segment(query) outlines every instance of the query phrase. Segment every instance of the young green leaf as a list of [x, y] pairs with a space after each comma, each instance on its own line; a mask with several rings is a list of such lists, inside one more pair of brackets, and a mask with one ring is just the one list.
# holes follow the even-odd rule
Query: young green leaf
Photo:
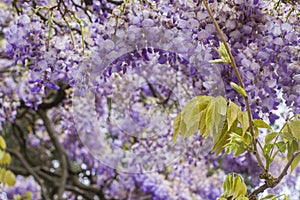
[[282, 141], [276, 143], [275, 144], [280, 152], [283, 153], [286, 151], [286, 143]]
[[16, 177], [15, 177], [14, 173], [9, 170], [3, 169], [5, 168], [0, 168], [0, 182], [4, 184], [5, 185], [12, 186], [14, 185], [16, 181]]
[[3, 156], [1, 160], [0, 158], [0, 165], [6, 164], [4, 165], [9, 165], [11, 161], [11, 157], [10, 154], [5, 152], [4, 156]]
[[229, 101], [229, 103], [227, 111], [227, 115], [228, 129], [229, 130], [234, 122], [236, 121], [238, 117], [240, 112], [241, 112], [241, 108], [237, 105], [231, 101]]
[[187, 129], [185, 133], [183, 133], [183, 137], [186, 138], [191, 136], [192, 135], [198, 130], [199, 126], [200, 114], [202, 113], [194, 113], [190, 119], [189, 123], [187, 123]]
[[277, 196], [274, 194], [270, 194], [266, 196], [260, 199], [262, 200], [266, 200], [271, 199]]
[[268, 144], [276, 137], [280, 134], [276, 132], [271, 132], [273, 133], [269, 133], [265, 138], [265, 143]]
[[270, 166], [274, 159], [275, 158], [271, 157], [270, 153], [274, 146], [274, 144], [266, 143], [264, 146], [263, 151], [263, 155], [265, 159], [266, 163], [266, 169], [269, 170], [270, 168]]
[[282, 132], [279, 133], [279, 134], [283, 139], [288, 140], [288, 141], [293, 140], [294, 137], [293, 136], [292, 132], [291, 132], [289, 127], [288, 126], [287, 124], [283, 129]]
[[292, 173], [299, 163], [300, 161], [300, 155], [297, 155], [291, 164], [291, 168], [290, 173]]
[[0, 149], [0, 160], [4, 159], [6, 152]]
[[203, 135], [206, 133], [206, 122], [205, 124], [206, 120], [206, 113], [207, 109], [205, 109], [201, 111], [200, 115], [199, 126], [200, 134], [205, 137], [207, 136]]
[[230, 82], [230, 86], [240, 94], [244, 97], [248, 96], [247, 95], [244, 89], [235, 83], [234, 82]]
[[[205, 118], [206, 112], [204, 112], [204, 111], [213, 97], [207, 96], [199, 96], [195, 97], [185, 105], [180, 114], [178, 114], [174, 121], [174, 132], [172, 140], [173, 144], [175, 142], [179, 132], [181, 132], [182, 136], [185, 138], [190, 136], [194, 134], [200, 127], [206, 131], [206, 126], [204, 126], [202, 122], [201, 124], [201, 119]], [[201, 132], [202, 136], [206, 132]]]
[[190, 116], [196, 114], [194, 113], [199, 113], [207, 107], [212, 98], [211, 96], [198, 96], [196, 97], [195, 97], [186, 104], [182, 110], [182, 116], [185, 121], [188, 122], [192, 116]]
[[225, 61], [222, 59], [217, 59], [213, 60], [209, 60], [208, 62], [212, 64], [217, 64], [222, 63]]
[[234, 155], [237, 156], [243, 153], [248, 150], [248, 148], [252, 140], [252, 137], [250, 133], [248, 131], [243, 137], [242, 135], [242, 131], [240, 131], [240, 128], [237, 128], [237, 131], [235, 132], [230, 133], [229, 136], [230, 136], [228, 140], [229, 142], [224, 146], [227, 148], [227, 152], [231, 152], [230, 151], [234, 152]]
[[246, 112], [241, 112], [238, 118], [239, 122], [240, 122], [242, 127], [242, 131], [243, 135], [244, 135], [250, 126], [249, 123], [248, 113]]
[[272, 127], [262, 120], [260, 119], [258, 120], [253, 120], [254, 127], [259, 128], [265, 128], [271, 130], [272, 130]]
[[292, 121], [287, 124], [288, 127], [293, 136], [297, 138], [299, 141], [300, 139], [300, 120], [297, 118], [299, 117], [295, 117]]
[[5, 141], [1, 135], [0, 138], [0, 148], [4, 150], [6, 149], [6, 145]]
[[207, 128], [206, 129], [206, 133], [203, 135], [205, 136], [209, 135], [211, 133], [215, 134], [218, 133], [219, 129], [220, 123], [224, 124], [224, 120], [222, 123], [221, 118], [222, 120], [221, 116], [225, 116], [227, 111], [227, 103], [226, 99], [220, 96], [217, 97], [212, 99], [209, 103], [207, 107], [206, 118], [206, 124]]
[[223, 62], [230, 64], [231, 62], [229, 55], [223, 42], [221, 42], [219, 48], [219, 53]]
[[295, 140], [288, 141], [288, 145], [287, 146], [288, 150], [287, 157], [288, 160], [291, 159], [291, 158], [293, 154], [299, 147], [299, 146], [296, 140], [294, 139]]
[[234, 194], [233, 199], [235, 199], [239, 197], [245, 196], [247, 192], [247, 188], [245, 184], [240, 176], [237, 176], [234, 181], [234, 188], [233, 186]]
[[9, 186], [13, 186], [15, 184], [16, 180], [16, 178], [14, 174], [9, 170], [8, 169], [5, 173], [4, 177], [3, 181], [4, 180], [3, 182]]
[[173, 145], [175, 143], [178, 136], [179, 131], [181, 126], [182, 120], [182, 113], [179, 113], [174, 120], [173, 126], [174, 130], [174, 132], [172, 137], [172, 141]]
[[241, 176], [237, 174], [232, 173], [227, 175], [225, 180], [223, 184], [223, 188], [224, 192], [220, 197], [222, 198], [239, 199], [249, 199], [246, 197], [247, 193], [247, 187], [243, 180]]
[[[214, 145], [212, 149], [212, 151], [215, 151], [217, 155], [222, 152], [225, 147], [226, 144], [228, 144], [229, 140], [228, 141], [230, 130], [228, 131], [227, 125], [227, 121], [225, 121], [225, 123], [221, 132], [219, 133], [221, 134], [214, 134], [213, 137], [214, 141]], [[237, 123], [235, 123], [236, 125], [237, 127]]]

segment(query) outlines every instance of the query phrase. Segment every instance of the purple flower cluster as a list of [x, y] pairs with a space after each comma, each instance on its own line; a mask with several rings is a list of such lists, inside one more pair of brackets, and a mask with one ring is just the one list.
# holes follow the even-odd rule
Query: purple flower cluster
[[20, 104], [19, 100], [15, 94], [14, 95], [14, 91], [17, 87], [12, 77], [6, 77], [2, 81], [0, 77], [1, 84], [2, 82], [0, 93], [0, 130], [2, 130], [2, 127], [5, 123], [7, 121], [13, 122], [14, 121], [17, 114], [17, 108]]
[[[53, 124], [55, 136], [62, 145], [71, 161], [79, 170], [78, 176], [81, 182], [89, 186], [93, 184], [102, 189], [106, 199], [137, 199], [146, 198], [160, 200], [216, 199], [220, 194], [224, 173], [235, 172], [249, 176], [249, 184], [257, 184], [258, 167], [251, 155], [247, 154], [234, 158], [230, 155], [222, 159], [208, 153], [212, 145], [212, 139], [204, 140], [197, 134], [186, 141], [187, 147], [181, 140], [172, 147], [172, 122], [179, 111], [186, 102], [196, 95], [223, 95], [239, 104], [244, 105], [242, 98], [228, 85], [231, 81], [238, 82], [233, 70], [226, 64], [211, 65], [209, 61], [220, 57], [218, 52], [219, 38], [215, 28], [203, 6], [196, 1], [189, 0], [185, 1], [137, 1], [118, 6], [118, 1], [81, 1], [79, 5], [72, 4], [80, 1], [63, 1], [65, 6], [61, 8], [65, 13], [54, 10], [54, 23], [52, 27], [30, 9], [25, 9], [25, 4], [18, 4], [24, 11], [18, 16], [13, 16], [0, 8], [0, 32], [4, 32], [6, 43], [6, 54], [11, 60], [6, 67], [0, 66], [0, 127], [8, 121], [14, 121], [21, 103], [30, 108], [38, 109], [50, 92], [61, 90], [61, 85], [67, 85], [71, 88], [64, 90], [66, 96], [56, 107], [49, 109], [47, 113]], [[250, 101], [254, 119], [264, 114], [273, 124], [278, 117], [273, 112], [282, 101], [297, 114], [300, 110], [299, 30], [299, 19], [292, 13], [288, 20], [267, 14], [270, 10], [266, 1], [250, 0], [236, 0], [220, 2], [209, 1], [217, 20], [224, 33], [243, 78]], [[29, 148], [36, 149], [40, 147], [53, 149], [51, 140], [40, 118], [33, 122], [34, 131], [30, 131], [26, 137]], [[32, 192], [35, 199], [40, 199], [39, 187], [31, 179], [24, 182], [19, 176], [15, 188], [4, 188], [10, 199], [15, 194], [22, 194], [28, 190]], [[76, 14], [82, 22], [84, 31], [72, 17], [72, 13]], [[34, 1], [39, 5], [52, 5], [47, 1]], [[40, 12], [49, 18], [49, 10], [45, 9]], [[71, 192], [65, 192], [69, 199], [75, 199]], [[70, 21], [70, 30], [65, 23], [63, 17]], [[141, 174], [136, 172], [151, 171], [153, 166], [154, 172]], [[129, 171], [135, 173], [122, 173], [114, 169]], [[283, 93], [283, 100], [279, 98], [278, 93]], [[216, 167], [223, 170], [210, 171]], [[93, 180], [85, 181], [92, 176]], [[67, 8], [73, 12], [68, 13]]]
[[[252, 1], [246, 1], [242, 3], [236, 0], [235, 3], [225, 5], [219, 10], [214, 11], [220, 13], [218, 21], [224, 32], [231, 47], [233, 55], [242, 75], [244, 84], [246, 85], [246, 91], [250, 97], [251, 107], [255, 118], [263, 115], [269, 117], [271, 124], [278, 118], [271, 110], [277, 110], [278, 106], [282, 100], [278, 96], [278, 92], [283, 90], [286, 105], [293, 109], [295, 113], [299, 112], [299, 105], [298, 101], [299, 93], [297, 90], [299, 84], [296, 77], [299, 73], [295, 66], [299, 65], [299, 50], [297, 47], [299, 43], [299, 32], [294, 25], [300, 22], [295, 19], [290, 22], [284, 22], [283, 19], [274, 19], [274, 17], [266, 14], [267, 11], [262, 10], [267, 6], [265, 2], [261, 1], [257, 3], [252, 3]], [[231, 81], [238, 82], [231, 68], [227, 66], [223, 66], [222, 72], [224, 81], [226, 81], [226, 94], [228, 98], [242, 102], [228, 84]], [[227, 11], [235, 9], [234, 16]]]
[[47, 90], [52, 89], [57, 90], [60, 88], [57, 83], [62, 82], [70, 84], [74, 84], [74, 77], [76, 72], [74, 70], [80, 61], [80, 56], [78, 52], [71, 43], [69, 37], [62, 36], [56, 37], [54, 42], [48, 48], [47, 45], [49, 28], [35, 15], [31, 16], [23, 14], [16, 20], [14, 24], [5, 31], [5, 35], [8, 42], [7, 47], [7, 55], [14, 59], [16, 65], [19, 65], [24, 72], [22, 75], [25, 77], [20, 80], [19, 85], [25, 84], [20, 89], [19, 96], [24, 101], [27, 106], [36, 108], [41, 102], [41, 98], [47, 95]]

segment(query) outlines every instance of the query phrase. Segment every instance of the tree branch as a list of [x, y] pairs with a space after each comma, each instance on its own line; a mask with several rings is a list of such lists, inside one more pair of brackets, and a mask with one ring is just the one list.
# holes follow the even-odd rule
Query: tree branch
[[70, 86], [62, 85], [64, 86], [59, 86], [61, 87], [57, 92], [56, 96], [55, 97], [52, 101], [48, 102], [43, 102], [43, 103], [39, 105], [39, 109], [43, 109], [43, 110], [51, 108], [56, 106], [62, 102], [62, 100], [64, 100], [66, 96], [65, 89], [66, 89]]
[[43, 186], [42, 182], [40, 178], [27, 161], [22, 155], [21, 153], [15, 150], [14, 150], [7, 148], [6, 151], [18, 158], [21, 162], [25, 168], [35, 179], [39, 185], [40, 185], [43, 199], [48, 200], [50, 199], [46, 196], [47, 193], [44, 187]]
[[63, 147], [60, 143], [54, 131], [50, 121], [45, 111], [39, 108], [38, 113], [43, 121], [44, 123], [44, 125], [49, 135], [49, 136], [55, 147], [58, 152], [58, 155], [60, 155], [60, 160], [62, 172], [62, 174], [60, 182], [60, 186], [58, 190], [58, 194], [57, 194], [59, 199], [62, 199], [63, 192], [64, 193], [68, 175], [67, 156], [67, 155]]
[[289, 168], [294, 160], [300, 153], [300, 149], [298, 149], [292, 156], [288, 162], [285, 166], [280, 175], [274, 181], [272, 185], [265, 183], [261, 186], [253, 191], [249, 196], [249, 199], [255, 199], [257, 195], [265, 191], [266, 189], [275, 187], [276, 186], [280, 183], [284, 176], [286, 175]]
[[[239, 86], [243, 88], [245, 91], [245, 88], [242, 78], [230, 49], [224, 36], [217, 22], [214, 17], [212, 12], [208, 4], [207, 0], [203, 0], [203, 2], [216, 29], [224, 45], [229, 56], [231, 63], [231, 67], [232, 65], [235, 74], [238, 80], [238, 82]], [[260, 167], [261, 167], [264, 173], [267, 173], [267, 170], [265, 168], [257, 148], [257, 140], [255, 137], [254, 129], [253, 124], [253, 119], [250, 107], [248, 96], [246, 95], [244, 98], [248, 115], [249, 121], [250, 130], [253, 140], [252, 138], [252, 143], [254, 150], [254, 154]]]

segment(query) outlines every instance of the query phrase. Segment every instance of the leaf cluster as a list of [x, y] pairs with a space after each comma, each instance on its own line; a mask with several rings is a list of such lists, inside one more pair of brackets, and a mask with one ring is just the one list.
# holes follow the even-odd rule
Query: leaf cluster
[[216, 97], [206, 96], [198, 96], [189, 101], [182, 110], [182, 112], [178, 114], [174, 121], [174, 127], [173, 144], [178, 136], [180, 132], [185, 139], [195, 133], [199, 130], [200, 134], [205, 138], [210, 135], [213, 137], [214, 143], [212, 150], [218, 154], [227, 148], [227, 153], [232, 152], [236, 155], [239, 155], [243, 153], [247, 150], [251, 150], [251, 145], [252, 137], [248, 130], [250, 126], [247, 112], [241, 110], [241, 107], [231, 101], [228, 101], [224, 98], [220, 96]]
[[13, 186], [15, 184], [16, 180], [16, 178], [13, 172], [9, 170], [6, 169], [5, 166], [9, 165], [11, 161], [11, 157], [9, 153], [5, 152], [6, 146], [5, 140], [4, 140], [2, 136], [0, 136], [0, 183], [2, 183], [9, 186]]
[[242, 200], [248, 200], [247, 193], [247, 187], [243, 180], [241, 176], [237, 174], [232, 173], [227, 175], [225, 180], [223, 184], [223, 188], [224, 192], [217, 200], [225, 200], [229, 199]]

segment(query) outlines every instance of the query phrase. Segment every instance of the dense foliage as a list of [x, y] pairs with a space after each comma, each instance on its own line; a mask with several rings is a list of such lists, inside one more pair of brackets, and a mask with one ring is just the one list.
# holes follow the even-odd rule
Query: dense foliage
[[300, 172], [296, 166], [300, 160], [299, 152], [300, 128], [300, 18], [299, 14], [300, 6], [298, 0], [230, 0], [224, 1], [174, 0], [5, 0], [0, 3], [0, 164], [1, 199], [126, 199], [183, 200], [202, 199], [206, 200], [300, 199], [300, 190], [297, 177]]

